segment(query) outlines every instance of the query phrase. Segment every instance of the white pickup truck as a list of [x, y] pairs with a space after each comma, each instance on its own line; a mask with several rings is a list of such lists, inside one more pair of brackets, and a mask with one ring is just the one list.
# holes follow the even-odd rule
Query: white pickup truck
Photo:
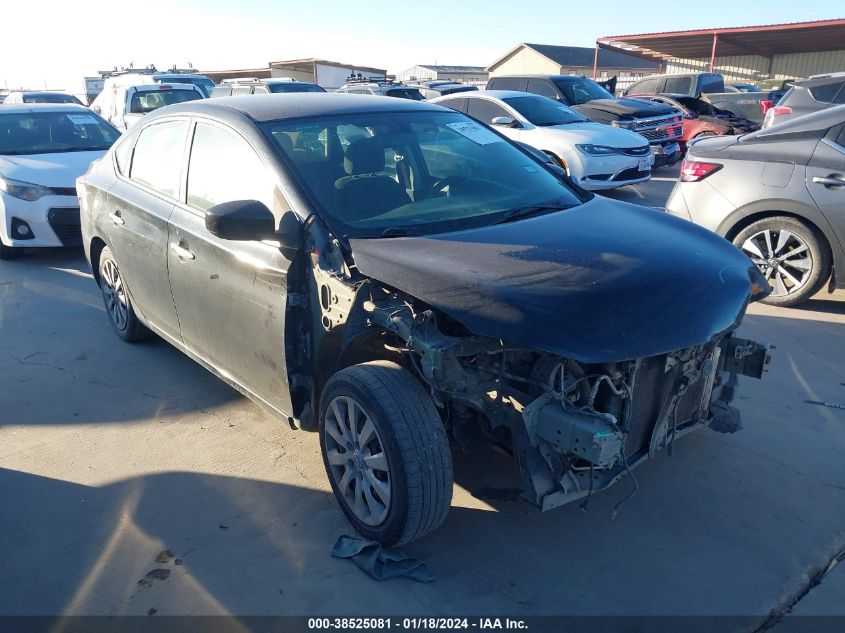
[[120, 130], [125, 131], [145, 114], [163, 106], [205, 98], [203, 93], [196, 85], [177, 83], [146, 83], [130, 74], [107, 78], [102, 91], [89, 107]]

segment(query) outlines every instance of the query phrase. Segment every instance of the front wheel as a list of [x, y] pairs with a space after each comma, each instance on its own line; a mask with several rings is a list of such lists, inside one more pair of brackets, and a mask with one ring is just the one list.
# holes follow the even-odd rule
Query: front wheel
[[787, 308], [802, 302], [819, 291], [830, 276], [831, 266], [831, 253], [822, 235], [794, 217], [778, 216], [763, 219], [753, 223], [744, 229], [734, 238], [733, 243], [751, 258], [769, 282], [773, 292], [762, 302]]
[[320, 442], [325, 467], [335, 496], [348, 520], [361, 535], [389, 546], [410, 542], [436, 529], [444, 520], [451, 504], [453, 480], [451, 455], [443, 424], [431, 398], [408, 371], [396, 364], [384, 361], [374, 361], [343, 369], [330, 378], [322, 393], [320, 408]]

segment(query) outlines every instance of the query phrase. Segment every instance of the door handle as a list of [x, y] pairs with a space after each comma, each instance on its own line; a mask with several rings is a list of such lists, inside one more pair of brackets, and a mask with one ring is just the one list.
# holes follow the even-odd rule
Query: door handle
[[171, 246], [171, 250], [175, 255], [181, 259], [190, 260], [195, 259], [195, 254], [191, 251], [183, 247], [176, 243], [172, 243]]
[[121, 216], [119, 211], [110, 212], [108, 216], [115, 225], [125, 225], [125, 220]]
[[827, 177], [813, 177], [812, 182], [817, 184], [821, 184], [827, 187], [845, 187], [845, 178], [833, 176]]

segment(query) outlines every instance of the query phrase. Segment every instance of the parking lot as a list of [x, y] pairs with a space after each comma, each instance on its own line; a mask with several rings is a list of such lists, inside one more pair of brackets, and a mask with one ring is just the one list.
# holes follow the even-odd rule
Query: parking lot
[[[744, 380], [739, 398], [746, 428], [733, 436], [705, 430], [679, 441], [671, 458], [664, 453], [637, 471], [641, 490], [612, 522], [612, 506], [630, 491], [629, 480], [593, 498], [587, 513], [574, 504], [543, 514], [508, 497], [518, 484], [511, 460], [494, 451], [454, 455], [456, 484], [451, 513], [438, 532], [401, 549], [426, 561], [438, 578], [427, 585], [401, 579], [377, 584], [348, 562], [329, 557], [337, 536], [351, 531], [334, 501], [322, 466], [317, 435], [293, 431], [164, 342], [124, 345], [114, 336], [81, 251], [39, 250], [0, 265], [0, 487], [0, 553], [4, 578], [0, 614], [430, 614], [754, 615], [757, 628], [791, 607], [800, 614], [845, 614], [845, 565], [815, 582], [845, 548], [845, 375], [845, 293], [821, 294], [797, 310], [753, 305], [739, 333], [775, 345], [773, 366], [762, 382]], [[609, 194], [618, 199], [661, 208], [678, 171], [661, 169], [652, 182]]]

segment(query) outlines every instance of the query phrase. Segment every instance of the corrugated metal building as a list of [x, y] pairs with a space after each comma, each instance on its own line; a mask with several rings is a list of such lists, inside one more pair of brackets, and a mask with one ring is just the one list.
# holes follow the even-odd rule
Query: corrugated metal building
[[343, 85], [351, 74], [360, 74], [364, 77], [381, 78], [386, 77], [386, 69], [381, 69], [363, 66], [358, 66], [314, 58], [272, 62], [269, 64], [272, 77], [289, 77], [299, 81], [315, 83], [328, 90], [334, 90]]
[[728, 81], [748, 82], [766, 79], [788, 79], [805, 78], [811, 75], [845, 70], [845, 19], [833, 19], [823, 21], [711, 29], [603, 37], [597, 39], [596, 50], [615, 50], [659, 63], [663, 73], [674, 74], [699, 71], [711, 71], [723, 74]]
[[484, 67], [457, 65], [416, 65], [398, 74], [397, 79], [404, 81], [447, 80], [474, 85], [485, 85], [489, 75]]
[[387, 70], [311, 58], [295, 60], [270, 62], [267, 67], [261, 68], [203, 71], [202, 73], [217, 83], [225, 79], [231, 79], [245, 77], [265, 78], [289, 77], [299, 81], [315, 83], [329, 90], [335, 89], [344, 84], [349, 76], [353, 73], [367, 77], [384, 78]]
[[601, 49], [597, 51], [593, 48], [522, 43], [512, 49], [487, 67], [490, 76], [496, 76], [522, 74], [555, 74], [592, 76], [595, 67], [597, 71], [596, 78], [602, 80], [615, 76], [619, 79], [617, 86], [621, 88], [639, 78], [658, 72], [659, 63], [612, 50]]

